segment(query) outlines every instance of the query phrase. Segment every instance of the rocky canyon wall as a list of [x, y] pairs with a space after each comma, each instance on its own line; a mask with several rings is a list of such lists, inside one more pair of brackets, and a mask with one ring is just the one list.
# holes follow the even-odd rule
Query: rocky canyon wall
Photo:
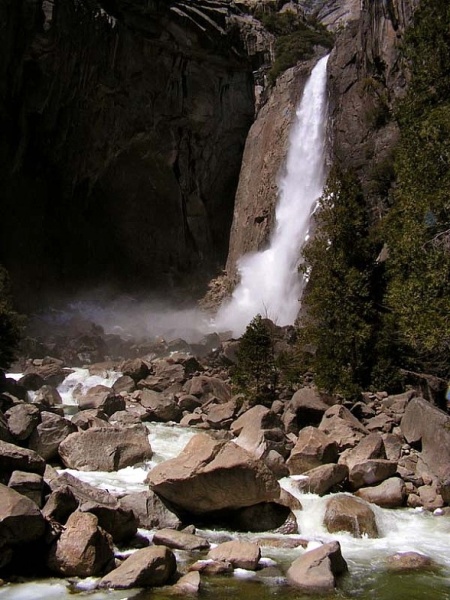
[[[329, 62], [329, 163], [335, 161], [355, 171], [359, 178], [374, 215], [385, 210], [386, 192], [391, 182], [392, 168], [392, 152], [399, 134], [392, 113], [396, 100], [403, 95], [407, 84], [407, 66], [402, 58], [401, 45], [404, 33], [411, 21], [418, 0], [383, 0], [377, 3], [370, 0], [339, 2], [332, 0], [303, 0], [299, 3], [307, 15], [314, 15], [335, 33], [335, 44]], [[233, 284], [236, 280], [236, 262], [241, 255], [261, 249], [267, 243], [273, 223], [274, 210], [278, 195], [277, 182], [283, 168], [294, 107], [302, 91], [302, 84], [314, 63], [308, 62], [291, 69], [278, 79], [264, 107], [260, 110], [248, 136], [236, 199], [227, 265], [227, 276]]]
[[227, 4], [219, 2], [170, 3], [129, 0], [0, 0], [0, 187], [2, 214], [0, 229], [0, 259], [10, 271], [19, 300], [30, 299], [46, 289], [65, 287], [67, 291], [106, 282], [129, 288], [153, 289], [179, 281], [183, 274], [202, 271], [204, 277], [209, 268], [225, 260], [235, 192], [245, 138], [254, 116], [252, 65], [232, 24]]

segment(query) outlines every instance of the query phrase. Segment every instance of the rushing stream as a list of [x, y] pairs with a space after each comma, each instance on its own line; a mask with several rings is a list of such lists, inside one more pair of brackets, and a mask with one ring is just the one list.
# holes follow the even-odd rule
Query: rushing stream
[[[357, 539], [346, 533], [329, 534], [323, 524], [326, 500], [331, 496], [322, 497], [298, 492], [293, 484], [296, 476], [282, 479], [279, 484], [300, 500], [304, 510], [295, 512], [299, 527], [299, 534], [283, 536], [267, 533], [236, 533], [229, 531], [198, 530], [198, 534], [218, 543], [234, 536], [262, 543], [261, 570], [254, 572], [237, 569], [232, 576], [202, 577], [201, 597], [207, 600], [289, 600], [314, 598], [288, 586], [284, 575], [292, 561], [306, 550], [300, 547], [291, 548], [283, 547], [279, 539], [305, 539], [309, 541], [308, 550], [325, 541], [339, 539], [350, 572], [341, 579], [334, 595], [337, 599], [378, 600], [450, 600], [450, 517], [412, 509], [383, 509], [373, 505], [380, 537], [376, 539]], [[68, 471], [84, 481], [115, 493], [140, 491], [146, 488], [144, 481], [148, 472], [155, 464], [178, 455], [197, 430], [169, 424], [149, 423], [149, 439], [154, 451], [153, 459], [144, 465], [123, 469], [115, 473]], [[0, 588], [0, 600], [67, 600], [75, 597], [93, 600], [163, 600], [174, 597], [168, 588], [146, 590], [110, 591], [95, 591], [96, 578], [71, 582], [62, 579], [12, 584]], [[90, 376], [86, 369], [77, 369], [58, 388], [70, 413], [76, 410], [76, 402], [72, 394], [76, 385], [80, 385], [85, 389], [93, 385], [111, 383], [119, 374], [109, 372], [105, 378]], [[436, 566], [431, 569], [404, 573], [389, 572], [386, 565], [386, 559], [397, 552], [414, 551], [430, 557]], [[176, 550], [179, 566], [188, 563], [189, 554]], [[140, 530], [142, 534], [151, 539], [152, 532]]]

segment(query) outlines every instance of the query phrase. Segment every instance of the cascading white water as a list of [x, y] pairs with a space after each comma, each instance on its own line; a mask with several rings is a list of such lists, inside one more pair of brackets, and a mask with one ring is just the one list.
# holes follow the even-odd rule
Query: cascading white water
[[235, 335], [240, 335], [253, 317], [259, 314], [270, 318], [279, 325], [293, 324], [298, 314], [303, 281], [298, 272], [298, 265], [300, 250], [307, 237], [311, 213], [323, 190], [325, 170], [324, 160], [326, 128], [326, 80], [327, 56], [321, 59], [314, 68], [304, 90], [303, 96], [296, 113], [296, 119], [291, 135], [285, 174], [280, 183], [279, 201], [276, 210], [276, 226], [267, 250], [243, 256], [238, 263], [240, 281], [229, 302], [221, 307], [216, 318], [216, 328], [231, 329]]

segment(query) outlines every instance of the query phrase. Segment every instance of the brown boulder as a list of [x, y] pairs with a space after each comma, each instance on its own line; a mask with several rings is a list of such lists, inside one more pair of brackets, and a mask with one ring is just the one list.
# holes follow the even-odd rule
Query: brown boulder
[[209, 548], [210, 546], [209, 542], [205, 539], [199, 536], [183, 532], [184, 531], [177, 531], [170, 529], [161, 529], [154, 533], [153, 540], [153, 544], [166, 546], [175, 549], [180, 549], [188, 551], [205, 550]]
[[110, 416], [116, 412], [125, 409], [125, 401], [123, 397], [115, 393], [112, 389], [102, 385], [96, 385], [88, 390], [86, 393], [78, 398], [79, 410], [96, 409], [102, 410], [106, 415]]
[[84, 471], [114, 471], [143, 462], [151, 458], [152, 452], [148, 437], [148, 430], [143, 426], [135, 426], [122, 429], [113, 427], [105, 428], [94, 428], [70, 434], [59, 446], [59, 454], [66, 467]]
[[239, 408], [238, 402], [234, 399], [233, 399], [228, 402], [219, 404], [213, 403], [204, 408], [205, 419], [206, 421], [212, 429], [228, 429], [230, 426]]
[[0, 535], [1, 545], [10, 546], [29, 543], [39, 539], [45, 533], [45, 520], [35, 502], [26, 497], [14, 490], [4, 485], [0, 484]]
[[65, 378], [67, 374], [59, 362], [48, 362], [39, 366], [33, 365], [29, 365], [24, 372], [24, 376], [30, 374], [36, 374], [40, 376], [44, 383], [52, 386], [56, 387], [62, 383]]
[[350, 470], [355, 464], [363, 463], [367, 460], [372, 459], [386, 459], [386, 457], [383, 439], [379, 433], [371, 433], [365, 437], [353, 448], [345, 450], [341, 455], [338, 463], [346, 464]]
[[232, 540], [221, 544], [209, 551], [207, 558], [213, 560], [230, 562], [234, 568], [239, 568], [251, 570], [256, 570], [261, 556], [260, 547], [252, 542]]
[[338, 450], [336, 442], [330, 438], [327, 434], [314, 427], [308, 426], [301, 430], [296, 443], [286, 463], [291, 475], [301, 474], [305, 472], [325, 464], [337, 462], [338, 456]]
[[136, 397], [139, 403], [146, 409], [149, 414], [149, 420], [165, 422], [174, 421], [176, 422], [180, 420], [182, 415], [180, 408], [174, 398], [154, 391], [144, 389], [137, 392]]
[[294, 561], [287, 572], [287, 578], [289, 582], [296, 587], [309, 592], [326, 592], [331, 591], [335, 588], [336, 582], [336, 577], [344, 573], [348, 570], [347, 564], [342, 555], [339, 542], [335, 541], [323, 545], [320, 547], [305, 553]]
[[379, 483], [395, 475], [397, 468], [397, 462], [380, 459], [369, 459], [364, 462], [353, 465], [349, 471], [349, 481], [352, 488], [354, 490]]
[[328, 434], [337, 444], [340, 451], [356, 446], [369, 431], [343, 406], [336, 405], [326, 410], [318, 428]]
[[153, 468], [147, 479], [153, 491], [180, 509], [195, 514], [201, 514], [224, 509], [238, 508], [277, 499], [279, 495], [279, 485], [273, 474], [262, 461], [255, 460], [250, 454], [232, 442], [217, 442], [205, 434], [199, 434], [193, 437], [178, 457], [164, 462]]
[[406, 489], [403, 480], [397, 477], [393, 477], [384, 481], [379, 485], [372, 487], [362, 488], [355, 492], [355, 495], [363, 499], [367, 502], [372, 503], [385, 508], [395, 508], [403, 506], [405, 504], [406, 494]]
[[137, 587], [152, 587], [165, 585], [176, 572], [176, 560], [174, 555], [171, 550], [163, 546], [154, 546], [139, 550], [130, 556], [117, 568], [112, 571], [100, 580], [100, 587], [120, 589], [127, 589]]
[[90, 513], [74, 512], [67, 521], [65, 529], [58, 540], [54, 543], [49, 552], [47, 563], [50, 570], [64, 577], [72, 576], [83, 577], [97, 576], [102, 574], [114, 567], [114, 554], [112, 537], [105, 531], [99, 527], [97, 517]]
[[399, 552], [387, 558], [387, 567], [389, 571], [401, 571], [399, 572], [422, 569], [427, 569], [433, 566], [433, 562], [429, 556], [410, 551], [412, 552]]
[[29, 450], [4, 441], [0, 441], [0, 474], [9, 474], [16, 470], [36, 473], [42, 475], [45, 470], [45, 463], [44, 459], [32, 450]]
[[22, 403], [12, 407], [4, 413], [8, 429], [11, 434], [16, 440], [21, 441], [28, 439], [38, 424], [40, 419], [40, 413], [37, 407], [27, 403]]
[[55, 414], [43, 411], [41, 415], [42, 422], [36, 428], [30, 438], [29, 443], [29, 448], [35, 451], [47, 461], [51, 460], [58, 456], [58, 450], [60, 443], [72, 433], [77, 432], [77, 427], [69, 420]]
[[322, 465], [303, 474], [308, 478], [295, 481], [295, 487], [305, 493], [308, 492], [322, 496], [331, 491], [338, 485], [342, 483], [348, 476], [348, 468], [344, 465], [331, 463], [333, 464]]
[[99, 526], [111, 534], [115, 543], [130, 539], [136, 533], [138, 522], [132, 511], [122, 506], [119, 500], [107, 491], [97, 488], [86, 483], [67, 473], [64, 473], [60, 475], [46, 480], [53, 492], [62, 491], [66, 492], [68, 488], [78, 503], [80, 512], [89, 512], [97, 516], [99, 522]]
[[119, 369], [123, 374], [123, 376], [127, 376], [136, 382], [144, 378], [149, 374], [149, 370], [148, 366], [145, 362], [138, 358], [125, 361], [119, 365]]
[[349, 495], [337, 495], [328, 500], [324, 519], [324, 523], [327, 529], [331, 533], [345, 531], [358, 538], [366, 535], [370, 538], [378, 538], [378, 531], [374, 514], [368, 503]]
[[205, 375], [201, 375], [192, 378], [184, 385], [183, 389], [186, 394], [192, 395], [200, 399], [203, 404], [215, 397], [220, 403], [228, 402], [231, 398], [231, 387], [221, 379], [214, 377], [209, 377]]
[[196, 594], [200, 591], [201, 581], [200, 573], [197, 571], [192, 571], [182, 576], [172, 588], [172, 590], [176, 593], [184, 595], [189, 595]]
[[75, 414], [71, 420], [72, 424], [76, 426], [78, 429], [85, 430], [96, 427], [97, 428], [106, 427], [110, 426], [108, 420], [108, 416], [103, 411], [96, 409], [88, 409], [79, 412]]
[[297, 434], [299, 430], [307, 426], [313, 426], [318, 425], [321, 421], [325, 412], [329, 409], [329, 405], [324, 402], [320, 393], [316, 387], [305, 387], [297, 391], [287, 405], [282, 419], [287, 433], [292, 433]]
[[34, 398], [33, 403], [43, 407], [53, 408], [62, 404], [62, 400], [61, 396], [56, 388], [52, 386], [48, 385], [43, 385], [36, 393]]
[[30, 473], [19, 471], [14, 471], [11, 476], [8, 483], [8, 487], [14, 490], [33, 501], [40, 508], [42, 508], [44, 489], [44, 484], [43, 477], [35, 473]]

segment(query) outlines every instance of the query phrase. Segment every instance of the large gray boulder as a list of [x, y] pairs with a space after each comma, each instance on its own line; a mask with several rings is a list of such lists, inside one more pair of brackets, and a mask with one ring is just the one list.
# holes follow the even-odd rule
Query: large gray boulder
[[325, 464], [338, 462], [338, 450], [336, 442], [329, 437], [326, 433], [314, 427], [309, 426], [301, 430], [296, 443], [286, 463], [291, 475], [301, 474], [305, 472]]
[[196, 515], [226, 509], [233, 509], [275, 500], [279, 497], [280, 488], [275, 477], [266, 465], [232, 442], [217, 442], [207, 435], [199, 434], [193, 437], [178, 457], [159, 464], [150, 472], [147, 479], [153, 491], [180, 509]]
[[58, 540], [54, 543], [50, 549], [47, 561], [48, 568], [59, 575], [66, 577], [72, 576], [85, 577], [102, 575], [114, 567], [114, 551], [112, 537], [105, 531], [98, 526], [98, 520], [96, 516], [90, 513], [77, 512], [72, 514], [67, 521], [65, 528]]
[[342, 494], [333, 497], [328, 500], [324, 519], [324, 523], [328, 531], [331, 533], [342, 531], [347, 531], [353, 536], [359, 538], [366, 534], [370, 538], [378, 538], [378, 531], [375, 516], [372, 510], [368, 504], [362, 500], [349, 495]]
[[100, 587], [104, 587], [118, 589], [128, 589], [138, 587], [152, 587], [165, 585], [176, 572], [176, 560], [174, 555], [171, 550], [163, 546], [154, 546], [142, 549], [129, 556], [120, 566], [112, 571], [100, 580]]
[[104, 428], [94, 428], [70, 434], [59, 446], [58, 451], [62, 461], [66, 467], [84, 471], [104, 471], [111, 472], [149, 460], [152, 456], [152, 450], [148, 438], [148, 431], [143, 425], [123, 428], [108, 427]]
[[347, 564], [342, 555], [339, 542], [335, 541], [322, 545], [321, 547], [308, 551], [293, 562], [287, 572], [287, 579], [290, 584], [307, 592], [328, 592], [333, 591], [336, 585], [336, 577], [344, 573], [348, 570]]

